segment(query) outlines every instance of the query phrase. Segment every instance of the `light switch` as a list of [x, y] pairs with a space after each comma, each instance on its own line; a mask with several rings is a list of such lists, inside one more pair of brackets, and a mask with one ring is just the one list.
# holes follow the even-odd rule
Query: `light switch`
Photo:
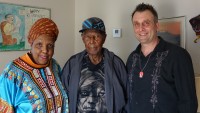
[[117, 29], [113, 29], [113, 37], [119, 38], [120, 36], [121, 38], [121, 29], [119, 28]]

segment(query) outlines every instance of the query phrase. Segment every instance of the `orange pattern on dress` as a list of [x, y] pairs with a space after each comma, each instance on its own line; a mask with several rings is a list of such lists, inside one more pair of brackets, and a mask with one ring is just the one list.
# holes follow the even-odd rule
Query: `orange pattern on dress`
[[0, 113], [14, 113], [13, 107], [7, 103], [7, 102], [0, 98]]

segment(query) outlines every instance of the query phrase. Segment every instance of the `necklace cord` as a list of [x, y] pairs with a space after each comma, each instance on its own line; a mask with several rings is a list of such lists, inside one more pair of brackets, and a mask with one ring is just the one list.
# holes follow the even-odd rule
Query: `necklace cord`
[[139, 61], [140, 72], [143, 72], [147, 65], [149, 61], [152, 54], [152, 51], [150, 54], [148, 58], [146, 63], [145, 64], [143, 68], [142, 69], [141, 61], [141, 57], [140, 59], [141, 55], [141, 51], [140, 50]]

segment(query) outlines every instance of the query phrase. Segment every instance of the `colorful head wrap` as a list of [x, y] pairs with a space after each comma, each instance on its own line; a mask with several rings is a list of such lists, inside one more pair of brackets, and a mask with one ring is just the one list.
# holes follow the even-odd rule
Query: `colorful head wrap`
[[54, 37], [56, 41], [57, 39], [57, 38], [59, 31], [56, 24], [50, 19], [48, 18], [42, 18], [40, 19], [39, 19], [34, 23], [29, 32], [28, 37], [28, 41], [30, 44], [34, 43], [32, 42], [41, 35], [45, 34], [52, 37], [53, 39]]

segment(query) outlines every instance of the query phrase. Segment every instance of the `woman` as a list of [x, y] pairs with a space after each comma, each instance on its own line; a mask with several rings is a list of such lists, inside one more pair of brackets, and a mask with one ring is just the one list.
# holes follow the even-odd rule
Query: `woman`
[[64, 90], [59, 77], [60, 71], [61, 70], [59, 65], [52, 57], [54, 53], [54, 46], [59, 32], [57, 27], [55, 23], [51, 20], [47, 18], [43, 18], [36, 21], [30, 30], [28, 37], [28, 41], [31, 46], [31, 51], [9, 63], [0, 76], [0, 111], [4, 113], [10, 113], [14, 112], [19, 113], [33, 113], [37, 112], [48, 113], [55, 113], [68, 112], [68, 98]]

